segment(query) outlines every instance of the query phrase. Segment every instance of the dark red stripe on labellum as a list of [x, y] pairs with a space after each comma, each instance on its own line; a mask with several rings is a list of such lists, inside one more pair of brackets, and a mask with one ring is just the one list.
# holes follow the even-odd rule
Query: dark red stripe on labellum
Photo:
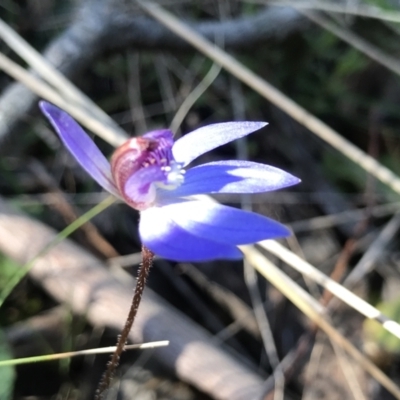
[[129, 178], [142, 167], [146, 167], [146, 159], [148, 159], [150, 154], [157, 146], [157, 141], [141, 137], [132, 138], [116, 149], [111, 159], [111, 170], [116, 185], [120, 192], [123, 194], [125, 184], [128, 178]]

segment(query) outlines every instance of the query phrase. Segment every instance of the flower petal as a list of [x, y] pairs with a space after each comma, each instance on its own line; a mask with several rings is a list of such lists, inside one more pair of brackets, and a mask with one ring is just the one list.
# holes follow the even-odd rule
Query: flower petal
[[267, 122], [254, 122], [245, 121], [241, 122], [230, 122], [208, 125], [200, 128], [184, 136], [176, 141], [172, 149], [175, 160], [184, 166], [188, 164], [197, 157], [215, 148], [247, 135], [267, 125]]
[[182, 201], [169, 204], [162, 207], [163, 211], [177, 226], [193, 235], [212, 241], [233, 245], [248, 244], [272, 238], [290, 236], [290, 231], [285, 226], [273, 220], [254, 213], [206, 201]]
[[216, 193], [261, 193], [279, 189], [299, 183], [299, 179], [284, 171], [271, 166], [248, 161], [242, 161], [230, 160], [204, 164], [190, 169], [186, 171], [184, 183], [179, 187], [172, 191], [160, 191], [160, 201], [164, 198], [179, 197], [188, 196], [197, 194]]
[[110, 165], [108, 161], [95, 144], [74, 119], [67, 113], [55, 106], [42, 100], [39, 104], [42, 111], [48, 119], [64, 144], [79, 163], [89, 174], [95, 180], [105, 189], [114, 195], [120, 197], [117, 189], [113, 182]]
[[152, 207], [142, 212], [139, 225], [139, 231], [143, 244], [156, 254], [165, 258], [177, 261], [191, 261], [196, 262], [209, 261], [215, 259], [242, 259], [242, 254], [238, 248], [232, 245], [214, 242], [207, 239], [195, 236], [178, 226], [169, 218], [168, 211], [163, 207]]

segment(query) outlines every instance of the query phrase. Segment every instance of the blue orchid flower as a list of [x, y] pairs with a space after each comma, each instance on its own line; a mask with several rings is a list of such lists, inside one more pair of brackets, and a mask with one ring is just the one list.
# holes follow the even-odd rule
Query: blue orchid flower
[[140, 212], [139, 232], [143, 244], [159, 256], [176, 261], [207, 261], [215, 259], [240, 259], [242, 254], [236, 245], [250, 244], [262, 240], [287, 236], [291, 233], [286, 227], [275, 221], [254, 213], [199, 199], [190, 196], [202, 194], [229, 193], [257, 193], [275, 190], [296, 184], [299, 179], [275, 167], [248, 161], [229, 160], [208, 163], [184, 170], [192, 161], [208, 151], [249, 134], [265, 126], [266, 122], [230, 122], [214, 124], [199, 128], [174, 142], [172, 132], [168, 130], [157, 130], [128, 140], [117, 149], [109, 162], [90, 138], [72, 117], [62, 110], [42, 100], [39, 106], [51, 123], [64, 144], [79, 163], [99, 185]]

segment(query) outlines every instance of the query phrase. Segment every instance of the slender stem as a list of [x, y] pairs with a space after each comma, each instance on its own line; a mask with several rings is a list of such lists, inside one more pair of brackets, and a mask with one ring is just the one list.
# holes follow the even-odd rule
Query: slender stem
[[95, 400], [101, 400], [105, 391], [109, 386], [112, 378], [119, 363], [120, 357], [125, 348], [129, 334], [133, 324], [140, 304], [148, 274], [153, 261], [154, 255], [149, 249], [142, 245], [142, 258], [143, 262], [139, 271], [135, 290], [131, 306], [125, 325], [117, 342], [116, 349], [107, 365], [107, 368], [100, 382], [95, 396]]

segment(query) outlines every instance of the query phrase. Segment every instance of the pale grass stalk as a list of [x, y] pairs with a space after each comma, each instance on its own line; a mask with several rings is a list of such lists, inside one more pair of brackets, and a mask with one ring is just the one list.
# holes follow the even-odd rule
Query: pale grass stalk
[[266, 258], [257, 250], [251, 246], [240, 246], [247, 259], [260, 274], [270, 282], [284, 295], [294, 304], [314, 323], [329, 336], [329, 338], [341, 347], [358, 362], [361, 367], [363, 368], [383, 386], [398, 399], [400, 399], [400, 388], [374, 364], [367, 358], [332, 326], [325, 318], [326, 310], [322, 305]]
[[400, 339], [400, 325], [396, 322], [388, 318], [377, 309], [344, 287], [321, 272], [316, 268], [274, 240], [266, 240], [257, 244], [286, 263], [304, 276], [308, 277], [320, 285], [348, 305], [359, 312], [366, 317], [374, 320], [380, 323], [388, 331]]
[[27, 42], [14, 30], [0, 18], [0, 38], [34, 70], [40, 75], [42, 79], [52, 86], [69, 102], [86, 109], [98, 119], [115, 131], [116, 135], [120, 136], [124, 136], [124, 131], [100, 108], [88, 97], [81, 91], [76, 86], [51, 64], [35, 49]]
[[88, 113], [82, 106], [76, 105], [64, 99], [62, 95], [57, 92], [49, 85], [33, 75], [0, 52], [0, 69], [5, 72], [13, 78], [26, 86], [33, 92], [40, 97], [49, 101], [67, 112], [88, 129], [99, 136], [112, 145], [118, 146], [124, 142], [128, 137], [115, 132], [116, 131]]
[[[0, 360], [0, 368], [7, 366], [24, 364], [48, 361], [52, 361], [62, 359], [72, 358], [72, 357], [112, 353], [116, 350], [117, 346], [109, 346], [100, 348], [90, 349], [60, 353], [45, 355], [5, 360]], [[164, 347], [169, 345], [169, 340], [164, 341], [148, 342], [149, 343], [126, 345], [124, 348], [125, 352], [127, 350], [141, 349], [139, 350], [147, 349], [151, 349], [160, 347]]]
[[400, 178], [390, 170], [368, 155], [343, 137], [331, 128], [281, 92], [223, 50], [196, 32], [191, 28], [166, 10], [149, 0], [143, 1], [137, 0], [137, 4], [150, 15], [172, 31], [222, 67], [261, 95], [280, 108], [301, 124], [342, 153], [348, 158], [394, 190], [395, 192], [400, 193]]

